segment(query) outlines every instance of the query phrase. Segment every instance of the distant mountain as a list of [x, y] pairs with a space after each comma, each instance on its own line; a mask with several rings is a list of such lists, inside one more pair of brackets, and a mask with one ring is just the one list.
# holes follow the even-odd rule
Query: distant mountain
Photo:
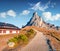
[[30, 20], [25, 26], [31, 26], [44, 27], [50, 29], [51, 28], [56, 29], [60, 29], [60, 27], [56, 26], [56, 28], [53, 24], [47, 23], [36, 13], [38, 12], [34, 12], [32, 18]]
[[12, 24], [1, 22], [0, 23], [0, 29], [20, 29], [20, 28]]

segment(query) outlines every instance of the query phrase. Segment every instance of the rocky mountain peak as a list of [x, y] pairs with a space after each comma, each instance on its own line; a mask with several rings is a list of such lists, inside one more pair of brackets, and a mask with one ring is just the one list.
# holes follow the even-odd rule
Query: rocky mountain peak
[[37, 12], [35, 12], [34, 11], [33, 16], [37, 16]]
[[24, 26], [22, 27], [29, 26], [33, 26], [40, 27], [44, 27], [49, 29], [53, 28], [51, 29], [60, 29], [60, 27], [57, 26], [57, 28], [55, 25], [48, 23], [45, 22], [37, 13], [38, 12], [34, 12], [32, 18], [28, 21], [30, 22], [26, 22], [28, 23]]
[[32, 19], [33, 18], [37, 19], [40, 18], [37, 13], [38, 12], [34, 12], [33, 15]]
[[35, 13], [34, 11], [33, 16], [30, 20], [26, 25], [27, 26], [35, 26], [39, 27], [42, 26], [43, 21], [41, 17], [39, 16], [38, 15], [36, 11]]

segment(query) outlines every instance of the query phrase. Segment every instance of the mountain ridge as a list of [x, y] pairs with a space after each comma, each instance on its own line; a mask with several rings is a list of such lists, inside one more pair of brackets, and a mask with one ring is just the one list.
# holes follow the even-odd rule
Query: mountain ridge
[[50, 29], [53, 28], [51, 29], [55, 29], [59, 30], [60, 28], [59, 26], [55, 26], [54, 24], [47, 23], [36, 13], [38, 12], [34, 12], [32, 17], [27, 23], [24, 27], [28, 26], [32, 26], [43, 27]]
[[0, 29], [19, 29], [20, 31], [20, 28], [12, 24], [1, 22], [0, 23]]

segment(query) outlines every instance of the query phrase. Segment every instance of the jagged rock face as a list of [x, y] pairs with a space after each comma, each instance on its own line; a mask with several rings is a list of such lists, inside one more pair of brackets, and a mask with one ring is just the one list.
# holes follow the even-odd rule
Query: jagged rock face
[[34, 14], [33, 12], [33, 16], [27, 24], [26, 26], [34, 26], [41, 27], [43, 25], [43, 21], [41, 17], [39, 16], [38, 15], [36, 11]]
[[33, 16], [30, 20], [24, 27], [27, 26], [31, 26], [44, 27], [50, 29], [51, 28], [56, 29], [56, 28], [53, 24], [47, 23], [39, 16], [38, 15], [36, 11], [35, 13], [34, 11]]

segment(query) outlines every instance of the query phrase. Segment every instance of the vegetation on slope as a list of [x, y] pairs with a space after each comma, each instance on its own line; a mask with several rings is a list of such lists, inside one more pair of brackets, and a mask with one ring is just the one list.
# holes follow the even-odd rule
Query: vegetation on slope
[[19, 46], [17, 45], [23, 46], [21, 45], [26, 45], [29, 41], [29, 39], [33, 38], [35, 35], [35, 31], [32, 29], [28, 30], [25, 34], [21, 34], [12, 38], [8, 40], [8, 45], [10, 42], [14, 42], [15, 43], [14, 47]]
[[30, 31], [29, 29], [25, 35], [29, 38], [30, 38], [30, 39], [34, 37], [35, 33], [33, 29], [30, 29]]

